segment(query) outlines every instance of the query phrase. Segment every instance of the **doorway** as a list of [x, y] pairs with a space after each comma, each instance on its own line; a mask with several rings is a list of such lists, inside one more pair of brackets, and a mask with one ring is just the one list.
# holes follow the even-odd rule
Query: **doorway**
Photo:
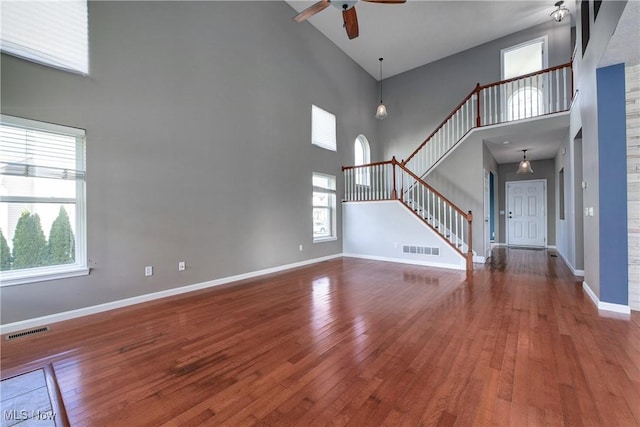
[[547, 228], [546, 180], [530, 180], [526, 181], [506, 182], [507, 218], [507, 244], [511, 246], [546, 247]]
[[495, 230], [494, 226], [495, 220], [495, 195], [494, 188], [495, 178], [493, 172], [485, 170], [484, 171], [484, 238], [485, 258], [488, 259], [491, 255], [492, 246], [491, 245], [495, 240]]

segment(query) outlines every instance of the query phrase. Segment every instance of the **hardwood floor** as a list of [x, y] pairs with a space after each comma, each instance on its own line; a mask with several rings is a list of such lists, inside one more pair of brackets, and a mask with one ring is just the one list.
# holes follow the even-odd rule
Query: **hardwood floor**
[[464, 272], [344, 258], [248, 281], [51, 325], [51, 332], [1, 343], [3, 379], [37, 365], [52, 364], [71, 426], [248, 425], [371, 425], [626, 426], [640, 425], [640, 341], [639, 312], [629, 316], [598, 312], [562, 260], [549, 252], [496, 248], [492, 262], [468, 275]]

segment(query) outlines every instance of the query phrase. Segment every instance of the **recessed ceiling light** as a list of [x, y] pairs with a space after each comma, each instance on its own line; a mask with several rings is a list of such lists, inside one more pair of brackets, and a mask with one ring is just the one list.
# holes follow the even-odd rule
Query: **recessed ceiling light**
[[512, 143], [511, 142], [507, 140], [502, 143], [505, 145]]

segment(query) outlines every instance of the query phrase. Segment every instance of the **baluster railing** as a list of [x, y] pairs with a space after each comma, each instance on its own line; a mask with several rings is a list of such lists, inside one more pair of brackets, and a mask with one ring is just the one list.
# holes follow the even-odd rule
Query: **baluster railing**
[[403, 164], [422, 178], [439, 163], [458, 143], [470, 131], [474, 128], [529, 118], [565, 111], [570, 108], [573, 94], [572, 79], [572, 64], [568, 63], [530, 74], [482, 86], [478, 84], [474, 89], [407, 159]]
[[472, 245], [472, 216], [471, 211], [466, 213], [456, 206], [440, 193], [403, 165], [398, 163], [400, 200], [410, 209], [425, 223], [436, 232], [442, 236], [449, 245], [467, 259], [467, 269], [472, 269], [473, 258]]
[[387, 161], [355, 166], [341, 167], [344, 175], [345, 201], [369, 201], [390, 200], [397, 199], [395, 167], [398, 163], [394, 157], [391, 161]]

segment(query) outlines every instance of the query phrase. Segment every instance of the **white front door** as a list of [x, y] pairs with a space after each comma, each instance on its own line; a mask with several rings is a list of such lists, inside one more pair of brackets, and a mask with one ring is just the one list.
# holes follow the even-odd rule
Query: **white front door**
[[506, 182], [507, 210], [507, 244], [511, 246], [521, 246], [542, 247], [546, 247], [546, 180], [533, 180], [529, 181]]

